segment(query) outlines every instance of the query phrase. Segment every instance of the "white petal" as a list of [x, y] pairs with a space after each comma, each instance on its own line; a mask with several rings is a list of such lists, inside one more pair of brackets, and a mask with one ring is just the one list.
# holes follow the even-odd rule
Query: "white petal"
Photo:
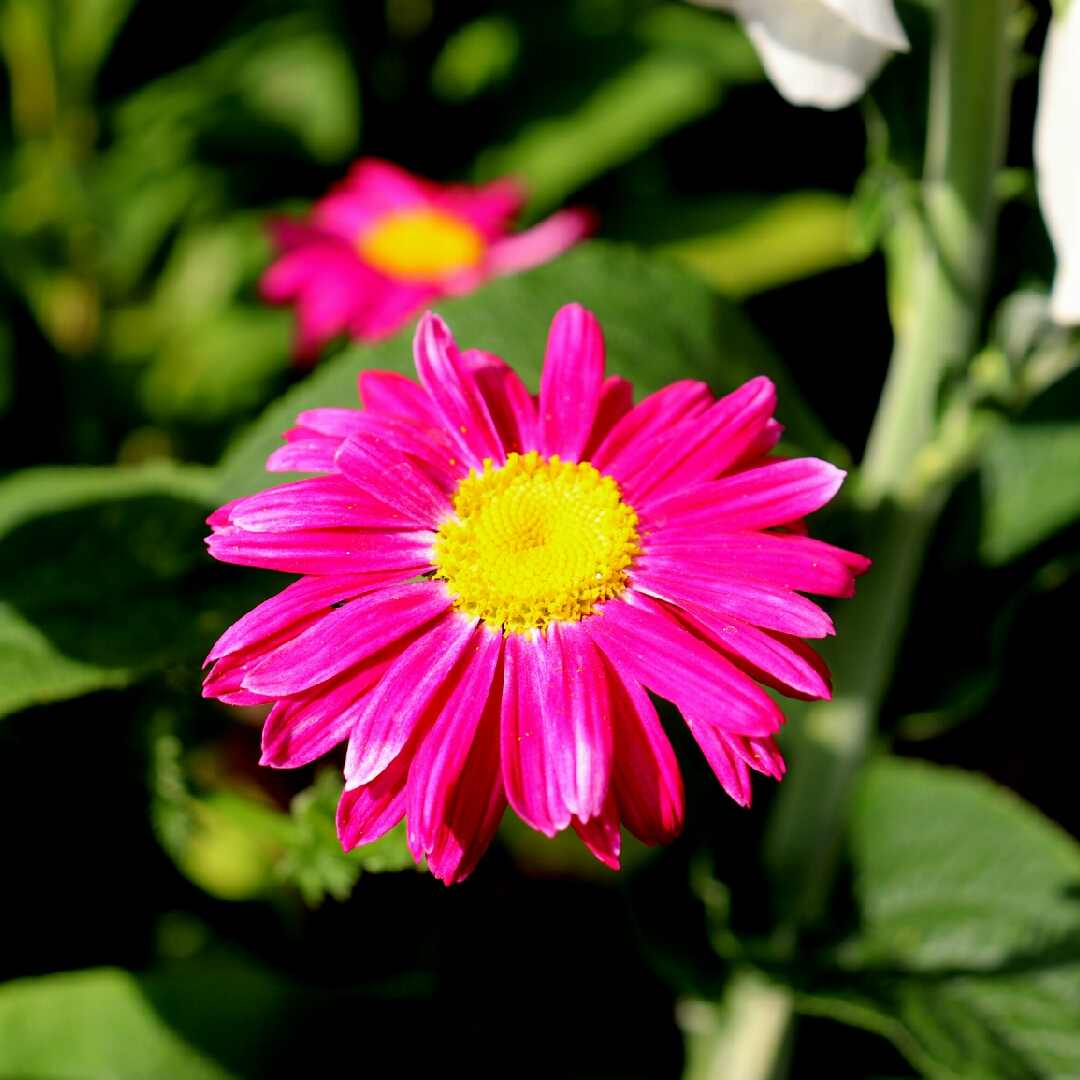
[[860, 97], [893, 50], [907, 48], [907, 39], [896, 17], [891, 0], [695, 0], [705, 5], [730, 10], [739, 18], [759, 54], [768, 77], [785, 98], [795, 104], [831, 109], [842, 108]]
[[1035, 158], [1041, 209], [1055, 250], [1057, 265], [1051, 300], [1051, 312], [1055, 321], [1064, 324], [1080, 324], [1080, 2], [1073, 0], [1063, 20], [1053, 19], [1043, 55], [1035, 131]]
[[905, 52], [909, 50], [910, 44], [905, 31], [896, 14], [892, 0], [821, 0], [825, 5], [843, 17], [857, 31], [869, 39], [894, 51]]

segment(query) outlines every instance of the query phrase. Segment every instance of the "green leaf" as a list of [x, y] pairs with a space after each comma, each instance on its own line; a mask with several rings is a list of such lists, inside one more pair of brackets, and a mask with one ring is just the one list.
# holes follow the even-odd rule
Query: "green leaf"
[[1013, 560], [1039, 544], [1080, 516], [1080, 423], [1002, 425], [991, 435], [984, 449], [982, 460], [984, 515], [981, 550], [984, 559], [991, 564], [1002, 564]]
[[1080, 847], [1064, 831], [1010, 793], [977, 775], [914, 761], [883, 759], [868, 765], [853, 806], [852, 849], [856, 876], [855, 887], [862, 911], [862, 934], [843, 957], [851, 965], [892, 967], [914, 971], [985, 970], [1045, 955], [1070, 943], [1080, 944]]
[[521, 178], [530, 193], [529, 211], [535, 215], [559, 205], [569, 195], [613, 167], [625, 163], [674, 130], [716, 108], [726, 84], [755, 81], [763, 76], [752, 46], [733, 21], [669, 6], [651, 13], [639, 26], [639, 37], [651, 48], [599, 87], [572, 112], [528, 123], [509, 145], [486, 150], [477, 161], [478, 179], [512, 174]]
[[35, 470], [10, 477], [0, 488], [9, 498], [0, 498], [0, 596], [66, 656], [104, 668], [125, 668], [135, 678], [166, 667], [177, 689], [188, 679], [194, 692], [197, 669], [214, 639], [236, 618], [281, 585], [280, 576], [217, 564], [205, 553], [206, 480], [211, 471], [152, 467], [93, 470]]
[[156, 462], [135, 467], [41, 467], [22, 470], [0, 480], [0, 538], [23, 523], [44, 515], [80, 508], [102, 501], [159, 495], [174, 497], [208, 505], [212, 501], [216, 473], [203, 467]]
[[827, 192], [797, 192], [776, 198], [747, 220], [731, 229], [666, 245], [660, 250], [696, 271], [716, 290], [734, 298], [740, 298], [856, 261], [865, 254], [855, 245], [849, 200]]
[[23, 619], [8, 604], [0, 603], [0, 717], [32, 706], [63, 700], [104, 689], [122, 687], [130, 680], [130, 673], [123, 669], [114, 669], [83, 663], [65, 656], [50, 643], [39, 630]]
[[468, 23], [449, 37], [431, 69], [432, 88], [438, 98], [451, 103], [460, 103], [471, 99], [508, 78], [516, 64], [520, 50], [520, 33], [515, 23], [504, 15], [493, 15]]
[[46, 1080], [228, 1080], [231, 1074], [174, 1034], [145, 999], [134, 976], [117, 969], [107, 968], [17, 980], [0, 987], [0, 1078]]
[[[538, 384], [550, 321], [561, 305], [576, 300], [596, 313], [605, 331], [608, 370], [633, 380], [639, 399], [676, 379], [705, 379], [717, 392], [727, 392], [756, 374], [767, 374], [778, 383], [780, 402], [777, 414], [793, 444], [805, 452], [829, 454], [832, 441], [756, 330], [732, 304], [714, 296], [700, 278], [665, 259], [646, 255], [631, 247], [596, 241], [580, 247], [553, 262], [528, 273], [495, 281], [467, 297], [440, 301], [433, 306], [445, 317], [461, 347], [480, 347], [504, 357], [535, 390]], [[295, 474], [273, 474], [265, 472], [266, 457], [281, 444], [281, 432], [292, 426], [299, 411], [320, 406], [358, 407], [356, 378], [360, 369], [386, 369], [414, 376], [410, 329], [375, 347], [354, 347], [320, 366], [314, 374], [272, 405], [223, 459], [217, 496], [222, 502], [297, 478]]]
[[360, 89], [348, 52], [336, 38], [314, 30], [298, 33], [290, 32], [290, 23], [280, 27], [281, 39], [270, 41], [256, 51], [240, 68], [236, 77], [241, 96], [253, 111], [295, 133], [313, 159], [321, 164], [341, 161], [354, 151], [360, 137]]

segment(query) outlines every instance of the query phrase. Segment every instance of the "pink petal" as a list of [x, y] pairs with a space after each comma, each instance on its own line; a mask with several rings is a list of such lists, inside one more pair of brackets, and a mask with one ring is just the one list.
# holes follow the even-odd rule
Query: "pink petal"
[[616, 600], [605, 603], [597, 616], [583, 620], [582, 624], [622, 677], [628, 676], [675, 704], [684, 715], [713, 716], [731, 733], [757, 736], [775, 733], [783, 722], [783, 714], [765, 692], [713, 648], [684, 629], [657, 604], [628, 590]]
[[446, 494], [398, 449], [379, 439], [354, 436], [345, 441], [337, 455], [336, 464], [346, 478], [379, 502], [394, 509], [399, 517], [396, 526], [412, 525], [436, 529], [451, 513], [452, 505]]
[[364, 158], [353, 164], [347, 177], [316, 203], [313, 216], [318, 228], [334, 234], [353, 246], [363, 233], [387, 213], [428, 206], [438, 186], [412, 174], [393, 163], [374, 158]]
[[[455, 791], [452, 806], [448, 804], [444, 826], [437, 832], [428, 862], [433, 874], [449, 885], [463, 880], [474, 868], [494, 837], [507, 805], [501, 773], [499, 736], [501, 693], [495, 692], [489, 698]], [[496, 675], [496, 687], [501, 687], [501, 676]]]
[[356, 311], [346, 327], [350, 337], [354, 340], [370, 343], [381, 341], [396, 333], [433, 300], [443, 294], [443, 289], [429, 282], [407, 282], [383, 275], [384, 283], [382, 287], [371, 292], [370, 301], [364, 308]]
[[780, 780], [785, 770], [785, 766], [772, 737], [748, 738], [732, 735], [714, 724], [686, 716], [687, 724], [725, 790], [740, 806], [749, 807], [752, 799], [752, 789], [749, 772], [751, 768]]
[[208, 657], [209, 662], [241, 649], [257, 644], [286, 631], [300, 632], [294, 629], [302, 621], [328, 613], [335, 605], [371, 591], [388, 582], [406, 580], [401, 571], [382, 571], [377, 573], [307, 577], [293, 583], [278, 594], [263, 602], [231, 626], [218, 640]]
[[475, 748], [480, 759], [493, 760], [494, 774], [498, 773], [498, 728], [488, 724], [491, 746], [475, 747], [484, 713], [497, 719], [501, 694], [501, 681], [497, 686], [495, 677], [502, 653], [503, 640], [500, 632], [480, 623], [471, 635], [462, 660], [439, 694], [437, 718], [413, 759], [409, 775], [407, 804], [408, 836], [411, 850], [417, 859], [432, 852], [451, 818], [456, 803], [463, 801], [462, 811], [473, 810], [468, 816], [481, 820], [490, 802], [494, 776], [483, 791], [460, 791], [460, 783], [467, 759]]
[[406, 784], [412, 756], [408, 748], [369, 784], [350, 790], [345, 790], [339, 802], [336, 817], [337, 832], [345, 852], [361, 845], [374, 842], [399, 823], [404, 818], [406, 803]]
[[546, 628], [547, 684], [542, 695], [543, 719], [543, 746], [547, 761], [546, 770], [554, 774], [565, 806], [583, 824], [602, 812], [610, 781], [613, 744], [610, 697], [607, 671], [592, 641], [580, 629], [581, 623], [555, 622]]
[[240, 500], [230, 513], [231, 523], [250, 532], [284, 532], [307, 529], [350, 528], [386, 528], [431, 527], [435, 517], [408, 516], [347, 479], [339, 476], [326, 476], [282, 485]]
[[476, 350], [467, 350], [461, 357], [469, 367], [477, 388], [484, 399], [506, 452], [526, 453], [537, 448], [537, 429], [538, 423], [535, 405], [529, 391], [513, 369], [499, 358]]
[[772, 631], [763, 630], [748, 623], [712, 612], [698, 606], [687, 604], [673, 614], [694, 633], [708, 641], [730, 658], [741, 669], [757, 681], [772, 687], [787, 695], [807, 700], [831, 699], [831, 682], [827, 667], [812, 649], [798, 638]]
[[326, 407], [303, 411], [297, 417], [296, 422], [299, 429], [310, 429], [314, 434], [344, 440], [361, 429], [364, 421], [364, 413], [359, 409]]
[[583, 460], [590, 460], [603, 441], [615, 426], [633, 407], [633, 386], [629, 381], [617, 376], [609, 376], [603, 382], [595, 419], [586, 445], [582, 455]]
[[462, 460], [466, 466], [483, 470], [485, 458], [491, 459], [497, 468], [505, 464], [505, 454], [487, 407], [472, 378], [461, 362], [457, 347], [445, 323], [440, 317], [428, 312], [422, 318], [416, 332], [414, 347], [417, 370], [421, 380], [442, 416], [444, 429], [458, 447]]
[[753, 798], [749, 770], [742, 756], [736, 753], [725, 733], [719, 727], [684, 713], [686, 723], [705, 756], [714, 773], [729, 796], [740, 806], [749, 807]]
[[456, 491], [460, 479], [467, 474], [467, 470], [457, 458], [457, 451], [442, 428], [420, 425], [401, 418], [364, 414], [364, 422], [360, 431], [351, 437], [355, 440], [381, 443], [416, 460], [424, 472], [443, 491], [449, 493]]
[[642, 440], [660, 435], [676, 423], [693, 419], [704, 413], [715, 400], [707, 385], [701, 382], [685, 380], [670, 384], [642, 401], [618, 421], [591, 456], [592, 463], [600, 472], [611, 473], [618, 469], [624, 458], [635, 455], [637, 444]]
[[471, 224], [490, 243], [498, 240], [505, 235], [513, 219], [524, 204], [526, 196], [522, 185], [513, 177], [503, 177], [479, 187], [461, 184], [444, 187], [435, 201], [440, 207]]
[[359, 395], [365, 409], [371, 414], [409, 420], [422, 426], [440, 426], [441, 418], [426, 390], [413, 381], [398, 373], [386, 371], [361, 371], [358, 377]]
[[831, 620], [818, 606], [800, 595], [768, 582], [726, 571], [703, 578], [686, 560], [661, 556], [644, 556], [635, 561], [628, 575], [637, 590], [677, 605], [695, 605], [763, 627], [800, 637], [819, 638], [834, 633]]
[[685, 806], [683, 782], [676, 757], [650, 698], [641, 685], [632, 679], [612, 675], [614, 754], [611, 788], [621, 820], [635, 837], [648, 844], [668, 844], [682, 832]]
[[776, 396], [773, 384], [766, 377], [758, 377], [717, 402], [702, 416], [676, 425], [654, 438], [641, 440], [632, 451], [625, 452], [611, 472], [629, 500], [639, 511], [681, 487], [717, 477], [742, 457], [761, 432], [775, 409]]
[[813, 512], [831, 500], [840, 488], [846, 473], [826, 462], [811, 457], [776, 462], [720, 479], [693, 485], [653, 502], [648, 512], [649, 524], [736, 532], [774, 527]]
[[279, 768], [295, 768], [306, 764], [325, 754], [348, 737], [354, 725], [364, 697], [397, 657], [401, 641], [367, 658], [335, 678], [277, 702], [263, 728], [261, 765]]
[[614, 797], [609, 794], [606, 800], [601, 813], [586, 823], [581, 822], [576, 816], [571, 820], [574, 830], [582, 841], [597, 859], [612, 870], [620, 870], [619, 860], [621, 841], [619, 817]]
[[539, 415], [539, 450], [545, 456], [558, 455], [562, 461], [580, 461], [596, 416], [604, 377], [604, 343], [601, 328], [595, 316], [578, 304], [568, 304], [559, 310], [551, 325], [540, 388]]
[[387, 587], [360, 597], [334, 610], [262, 661], [244, 680], [244, 688], [273, 697], [281, 697], [299, 692], [335, 676], [440, 615], [452, 602], [440, 583], [423, 581]]
[[732, 573], [740, 577], [750, 576], [787, 589], [839, 597], [850, 597], [855, 593], [854, 574], [839, 556], [840, 550], [818, 541], [798, 536], [755, 532], [740, 534], [709, 533], [699, 528], [667, 527], [659, 530], [644, 542], [649, 566], [669, 565], [686, 573], [712, 579]]
[[[396, 757], [412, 733], [423, 722], [425, 729], [430, 725], [450, 690], [449, 677], [475, 635], [475, 622], [451, 609], [398, 656], [358, 714], [350, 739], [345, 766], [346, 787], [351, 788], [368, 783]], [[424, 717], [430, 707], [433, 715]]]
[[317, 530], [280, 533], [257, 533], [231, 526], [217, 530], [207, 541], [210, 554], [220, 561], [302, 574], [343, 574], [375, 571], [408, 570], [411, 577], [430, 568], [434, 533], [427, 531], [403, 531]]
[[267, 471], [284, 472], [323, 472], [327, 473], [335, 471], [334, 458], [341, 442], [338, 438], [318, 437], [297, 440], [277, 449], [269, 457], [266, 465]]
[[488, 252], [487, 266], [495, 276], [519, 272], [547, 263], [589, 236], [597, 229], [597, 217], [591, 211], [580, 208], [569, 208], [558, 212], [539, 224], [517, 234], [494, 240]]
[[563, 799], [544, 741], [544, 715], [543, 702], [548, 680], [545, 639], [535, 632], [530, 641], [521, 634], [510, 633], [505, 642], [504, 685], [501, 720], [501, 751], [503, 778], [509, 803], [526, 824], [550, 837], [568, 826], [572, 816]]

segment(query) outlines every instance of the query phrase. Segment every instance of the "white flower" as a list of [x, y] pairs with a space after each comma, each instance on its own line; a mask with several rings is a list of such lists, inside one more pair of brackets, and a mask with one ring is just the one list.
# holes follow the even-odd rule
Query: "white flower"
[[732, 11], [743, 24], [761, 59], [769, 78], [785, 98], [796, 105], [811, 105], [826, 109], [840, 109], [860, 97], [892, 52], [909, 50], [909, 41], [890, 0], [692, 0], [700, 4]]
[[1039, 197], [1043, 216], [1055, 249], [1057, 264], [1051, 300], [1051, 315], [1060, 324], [1080, 324], [1080, 0], [1072, 0], [1065, 15], [1052, 21], [1042, 60], [1034, 147]]

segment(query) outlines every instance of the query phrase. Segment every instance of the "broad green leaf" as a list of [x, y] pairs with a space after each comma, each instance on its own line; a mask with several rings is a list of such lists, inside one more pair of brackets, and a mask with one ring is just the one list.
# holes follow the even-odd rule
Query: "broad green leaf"
[[213, 471], [202, 467], [161, 462], [132, 467], [41, 467], [17, 471], [0, 481], [0, 536], [4, 536], [23, 523], [44, 515], [80, 508], [102, 501], [152, 496], [168, 496], [204, 504], [211, 502], [215, 479]]
[[[693, 274], [666, 259], [645, 255], [632, 247], [593, 241], [530, 273], [494, 281], [470, 296], [437, 302], [434, 307], [446, 318], [460, 345], [493, 351], [513, 365], [532, 388], [537, 388], [550, 321], [560, 306], [575, 300], [595, 312], [605, 330], [608, 370], [632, 380], [639, 398], [679, 378], [705, 379], [717, 392], [726, 392], [757, 374], [767, 374], [779, 384], [779, 415], [793, 444], [806, 452], [827, 454], [831, 440], [766, 344], [736, 307], [716, 296]], [[272, 406], [224, 458], [218, 498], [225, 501], [296, 478], [295, 474], [266, 473], [265, 461], [301, 410], [323, 406], [358, 407], [356, 376], [361, 369], [387, 369], [414, 376], [411, 329], [376, 347], [354, 347], [324, 364]]]
[[855, 888], [862, 912], [862, 935], [845, 957], [848, 963], [874, 967], [886, 965], [912, 971], [987, 970], [1041, 956], [1066, 944], [1080, 942], [1080, 846], [1053, 823], [1013, 795], [980, 776], [918, 762], [884, 758], [868, 766], [853, 806], [852, 849], [856, 875]]
[[630, 160], [666, 135], [717, 107], [726, 84], [760, 80], [763, 74], [751, 44], [733, 21], [668, 5], [649, 14], [638, 27], [639, 36], [650, 48], [597, 89], [572, 112], [531, 122], [507, 145], [485, 151], [476, 162], [480, 180], [513, 173], [524, 181], [530, 196], [529, 209], [534, 215], [552, 208], [578, 189], [610, 169]]
[[1073, 423], [1001, 425], [988, 440], [982, 456], [984, 515], [981, 549], [984, 559], [991, 564], [1003, 564], [1022, 555], [1080, 516], [1080, 424]]
[[825, 192], [799, 192], [775, 198], [747, 220], [730, 229], [666, 245], [660, 250], [699, 273], [713, 288], [726, 295], [740, 298], [856, 261], [866, 253], [854, 243], [849, 199]]
[[[169, 668], [175, 678], [197, 680], [197, 668], [216, 637], [234, 620], [281, 585], [280, 576], [216, 564], [204, 550], [206, 505], [199, 487], [200, 500], [141, 494], [133, 484], [126, 497], [107, 498], [110, 486], [118, 492], [123, 484], [104, 484], [95, 502], [80, 488], [65, 493], [79, 506], [63, 510], [39, 497], [36, 515], [5, 531], [0, 521], [0, 598], [30, 622], [65, 656], [105, 668], [124, 668], [141, 677], [156, 669]], [[117, 474], [142, 472], [116, 469]]]
[[0, 717], [36, 705], [59, 701], [104, 689], [122, 687], [130, 680], [130, 674], [123, 669], [107, 668], [81, 662], [65, 656], [38, 630], [15, 612], [9, 605], [0, 602]]
[[163, 1022], [145, 998], [135, 978], [122, 970], [107, 968], [17, 980], [0, 987], [0, 1078], [11, 1080], [228, 1080], [230, 1073], [182, 1040]]

